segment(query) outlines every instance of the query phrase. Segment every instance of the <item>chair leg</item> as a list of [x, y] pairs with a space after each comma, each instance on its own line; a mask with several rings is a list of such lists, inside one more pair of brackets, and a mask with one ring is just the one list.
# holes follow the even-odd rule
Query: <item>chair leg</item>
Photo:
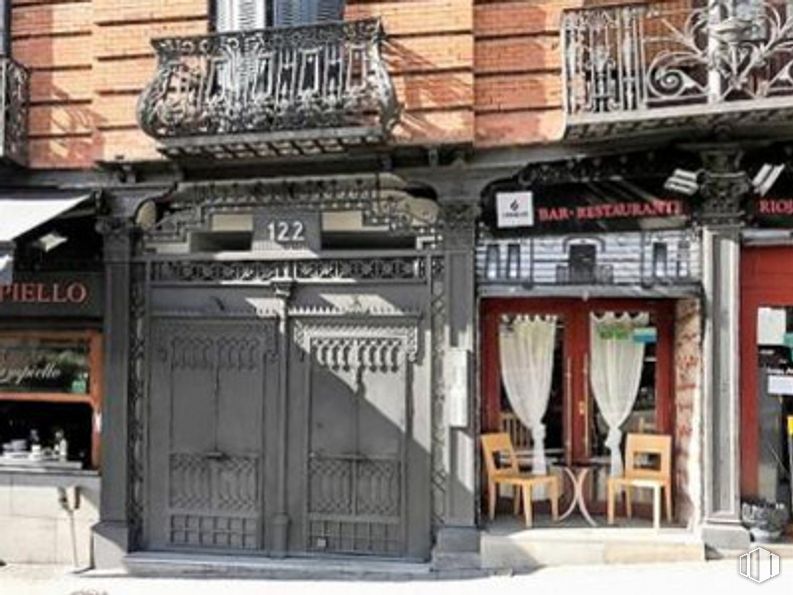
[[614, 524], [614, 516], [615, 500], [616, 496], [615, 491], [615, 486], [613, 482], [609, 479], [607, 482], [607, 522], [610, 526]]
[[496, 497], [497, 491], [495, 482], [488, 482], [488, 500], [489, 518], [491, 521], [494, 520], [495, 515], [496, 501]]
[[551, 508], [552, 518], [554, 521], [558, 520], [559, 512], [558, 508], [559, 504], [559, 482], [557, 477], [553, 477], [550, 483], [549, 489], [550, 497]]
[[653, 487], [653, 525], [654, 529], [658, 530], [660, 529], [661, 511], [661, 485], [657, 485]]
[[632, 518], [632, 498], [631, 489], [630, 485], [625, 485], [624, 488], [625, 505], [627, 518]]
[[513, 514], [517, 516], [520, 512], [521, 498], [521, 490], [520, 486], [516, 485], [513, 488]]
[[666, 502], [667, 522], [672, 524], [673, 520], [673, 508], [671, 484], [667, 483], [664, 487], [665, 497]]
[[523, 485], [522, 487], [523, 501], [525, 524], [528, 529], [532, 527], [533, 514], [532, 509], [532, 489], [531, 485]]

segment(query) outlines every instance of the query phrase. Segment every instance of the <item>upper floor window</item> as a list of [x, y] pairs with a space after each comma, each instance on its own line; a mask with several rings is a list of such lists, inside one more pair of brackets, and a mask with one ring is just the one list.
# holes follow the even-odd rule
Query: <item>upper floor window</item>
[[215, 27], [218, 32], [257, 29], [274, 26], [279, 27], [343, 20], [344, 0], [215, 0]]

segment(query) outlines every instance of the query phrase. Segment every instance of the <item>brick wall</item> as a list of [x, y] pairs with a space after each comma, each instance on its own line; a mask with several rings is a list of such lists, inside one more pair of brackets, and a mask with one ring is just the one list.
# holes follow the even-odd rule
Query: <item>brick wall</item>
[[475, 85], [476, 141], [479, 146], [530, 144], [555, 140], [561, 136], [562, 117], [561, 106], [561, 74], [559, 28], [561, 13], [564, 8], [578, 6], [581, 2], [566, 0], [545, 0], [541, 2], [522, 0], [477, 0], [474, 10], [475, 28]]
[[13, 0], [12, 5], [12, 51], [15, 58], [31, 69], [30, 148], [30, 166], [36, 168], [90, 168], [95, 162], [116, 159], [158, 159], [153, 142], [140, 132], [135, 121], [135, 108], [138, 95], [154, 73], [154, 57], [149, 41], [151, 37], [199, 33], [207, 30], [206, 0]]
[[[394, 141], [405, 144], [475, 143], [482, 147], [555, 141], [561, 134], [561, 87], [558, 25], [562, 8], [582, 4], [577, 0], [347, 0], [346, 18], [381, 17], [389, 37], [385, 53], [403, 109]], [[138, 130], [134, 114], [138, 95], [154, 74], [154, 56], [149, 42], [152, 37], [199, 34], [207, 31], [207, 0], [14, 0], [12, 14], [13, 55], [32, 69], [31, 162], [32, 167], [83, 168], [99, 161], [159, 158], [153, 142]]]

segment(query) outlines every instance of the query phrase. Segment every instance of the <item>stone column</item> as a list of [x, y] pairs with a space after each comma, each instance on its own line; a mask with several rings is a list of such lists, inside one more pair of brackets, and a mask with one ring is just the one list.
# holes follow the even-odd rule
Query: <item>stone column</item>
[[[104, 376], [103, 383], [100, 522], [93, 527], [93, 549], [94, 565], [98, 568], [120, 568], [125, 555], [136, 547], [139, 537], [133, 529], [132, 514], [131, 493], [134, 474], [143, 474], [143, 469], [132, 470], [130, 460], [131, 437], [130, 432], [130, 362], [132, 354], [131, 344], [132, 276], [133, 248], [139, 229], [135, 221], [139, 219], [149, 224], [154, 224], [153, 199], [163, 196], [170, 189], [161, 185], [150, 186], [131, 184], [104, 190], [103, 197], [105, 216], [99, 218], [97, 229], [104, 235], [105, 305], [103, 326], [104, 342]], [[136, 510], [137, 517], [144, 511]]]
[[735, 149], [725, 146], [701, 150], [705, 170], [701, 191], [705, 201], [703, 209], [703, 275], [705, 319], [703, 345], [703, 499], [703, 515], [702, 536], [706, 544], [715, 548], [743, 550], [749, 547], [749, 535], [740, 522], [740, 386], [739, 382], [740, 254], [741, 201], [750, 189], [748, 177], [739, 167], [741, 154]]
[[130, 535], [128, 513], [128, 436], [127, 397], [129, 352], [130, 280], [133, 225], [127, 218], [106, 218], [99, 221], [99, 228], [104, 237], [105, 287], [104, 342], [104, 376], [103, 383], [100, 522], [93, 528], [93, 549], [94, 563], [97, 568], [118, 568], [130, 547]]

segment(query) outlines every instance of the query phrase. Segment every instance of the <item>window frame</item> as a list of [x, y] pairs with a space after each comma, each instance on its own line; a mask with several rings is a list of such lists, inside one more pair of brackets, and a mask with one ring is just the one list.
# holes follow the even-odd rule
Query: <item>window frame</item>
[[14, 392], [0, 390], [0, 401], [70, 404], [88, 404], [92, 410], [91, 463], [91, 469], [98, 469], [100, 462], [101, 442], [100, 437], [103, 394], [103, 337], [101, 332], [97, 330], [69, 331], [9, 330], [0, 331], [0, 339], [27, 338], [58, 340], [78, 340], [87, 341], [89, 350], [88, 362], [89, 368], [89, 379], [88, 392], [84, 394], [45, 392]]

